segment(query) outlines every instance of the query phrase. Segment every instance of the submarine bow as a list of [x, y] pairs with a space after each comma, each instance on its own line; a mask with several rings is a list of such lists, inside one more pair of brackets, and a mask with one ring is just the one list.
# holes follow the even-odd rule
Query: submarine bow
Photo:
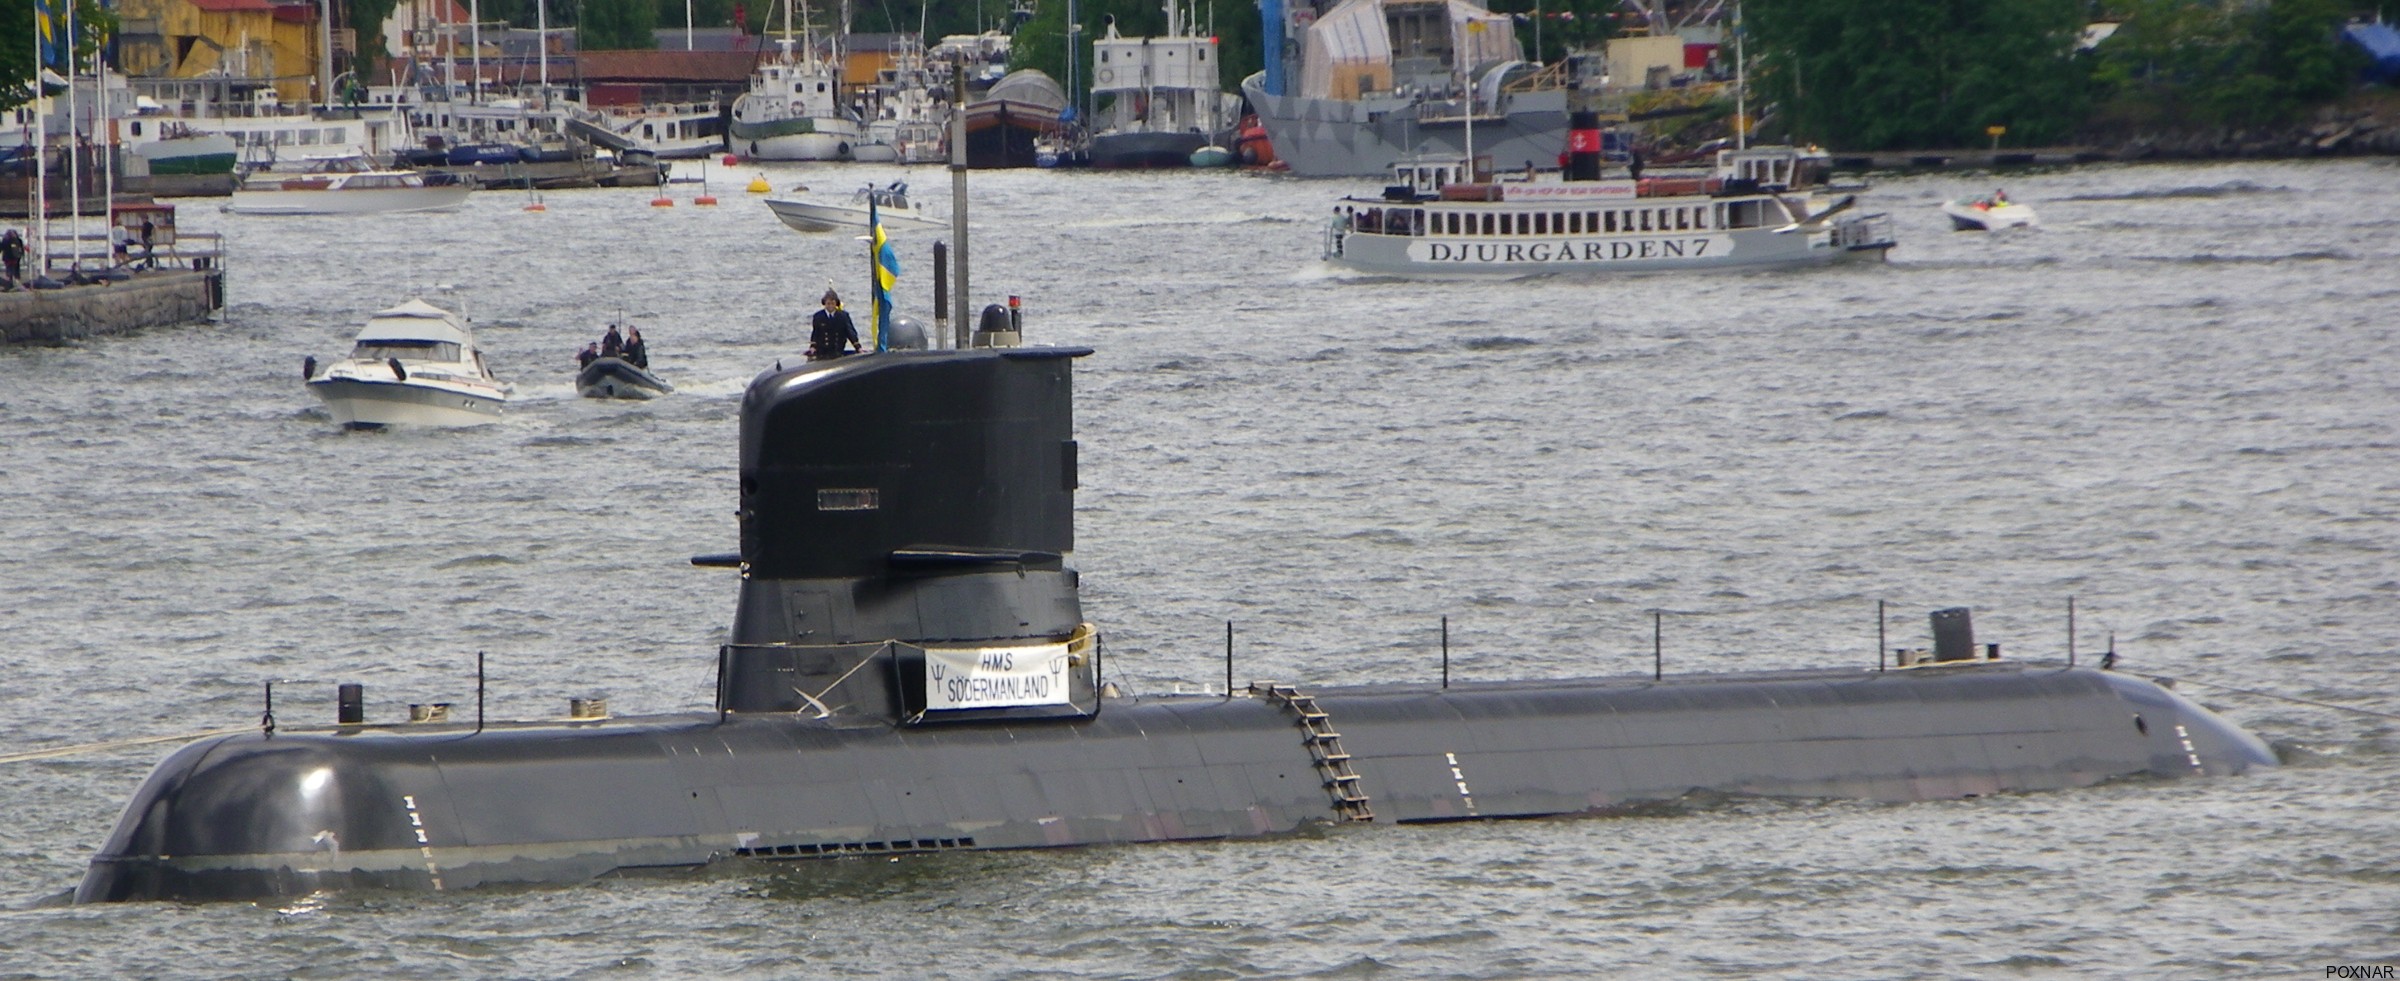
[[718, 562], [740, 569], [733, 629], [719, 653], [715, 712], [494, 724], [353, 724], [220, 736], [176, 750], [143, 783], [77, 889], [78, 901], [264, 899], [354, 887], [444, 891], [501, 883], [557, 883], [717, 863], [1269, 835], [1317, 823], [1412, 823], [1600, 812], [1695, 791], [1907, 801], [2083, 786], [2119, 777], [2233, 774], [2275, 762], [2264, 743], [2169, 689], [2120, 673], [1975, 656], [1962, 611], [1934, 620], [1944, 653], [1909, 668], [1320, 688], [1263, 682], [1223, 696], [1103, 697], [1101, 650], [1085, 621], [1071, 564], [1077, 456], [1070, 410], [1074, 348], [870, 354], [759, 376], [742, 403], [739, 553]]

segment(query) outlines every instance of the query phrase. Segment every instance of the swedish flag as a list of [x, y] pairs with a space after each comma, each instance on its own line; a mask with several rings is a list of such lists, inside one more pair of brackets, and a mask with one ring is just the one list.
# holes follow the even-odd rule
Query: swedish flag
[[874, 196], [870, 194], [870, 213], [871, 247], [874, 270], [874, 287], [871, 296], [873, 326], [875, 337], [875, 351], [889, 350], [891, 323], [891, 291], [901, 271], [895, 248], [889, 239], [881, 223]]
[[42, 68], [62, 63], [60, 48], [63, 32], [55, 23], [57, 15], [48, 0], [34, 0], [35, 26], [38, 38], [37, 45]]

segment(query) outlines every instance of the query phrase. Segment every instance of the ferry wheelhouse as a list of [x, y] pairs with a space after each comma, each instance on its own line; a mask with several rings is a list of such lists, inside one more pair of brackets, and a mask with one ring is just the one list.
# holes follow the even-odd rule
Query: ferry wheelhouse
[[1472, 174], [1463, 161], [1401, 161], [1381, 198], [1342, 198], [1325, 238], [1324, 256], [1331, 263], [1365, 272], [1415, 277], [1517, 276], [1552, 273], [1606, 273], [1793, 266], [1882, 257], [1894, 244], [1887, 215], [1853, 215], [1854, 195], [1831, 199], [1816, 189], [1822, 159], [1786, 146], [1721, 150], [1707, 173], [1600, 180], [1596, 164], [1557, 176], [1494, 177], [1487, 158], [1477, 158]]

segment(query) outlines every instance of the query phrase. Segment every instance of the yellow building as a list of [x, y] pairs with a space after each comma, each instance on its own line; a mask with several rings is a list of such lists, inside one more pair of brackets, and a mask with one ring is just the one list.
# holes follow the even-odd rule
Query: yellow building
[[209, 78], [270, 80], [279, 99], [291, 104], [312, 98], [319, 57], [318, 7], [314, 2], [274, 3], [267, 0], [120, 0], [119, 68], [133, 78]]

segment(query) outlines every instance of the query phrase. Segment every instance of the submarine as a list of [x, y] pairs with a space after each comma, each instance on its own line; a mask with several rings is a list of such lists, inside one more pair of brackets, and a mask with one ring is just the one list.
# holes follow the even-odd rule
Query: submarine
[[74, 893], [77, 902], [269, 900], [334, 889], [461, 890], [509, 884], [551, 884], [732, 863], [1274, 836], [1321, 824], [1446, 822], [1610, 813], [1695, 792], [1904, 802], [2080, 787], [2122, 778], [2237, 774], [2277, 762], [2263, 741], [2159, 683], [2111, 670], [2009, 659], [1976, 645], [1965, 609], [1935, 611], [1930, 651], [1904, 651], [1893, 666], [1631, 677], [1332, 686], [1265, 681], [1221, 693], [1135, 697], [1106, 682], [1104, 636], [1085, 618], [1073, 557], [1079, 449], [1072, 430], [1072, 371], [1083, 347], [996, 347], [870, 353], [764, 372], [747, 387], [740, 409], [737, 552], [692, 561], [738, 569], [739, 593], [709, 711], [617, 718], [592, 705], [557, 720], [366, 722], [355, 687], [343, 690], [334, 722], [213, 736], [173, 750], [141, 784]]

